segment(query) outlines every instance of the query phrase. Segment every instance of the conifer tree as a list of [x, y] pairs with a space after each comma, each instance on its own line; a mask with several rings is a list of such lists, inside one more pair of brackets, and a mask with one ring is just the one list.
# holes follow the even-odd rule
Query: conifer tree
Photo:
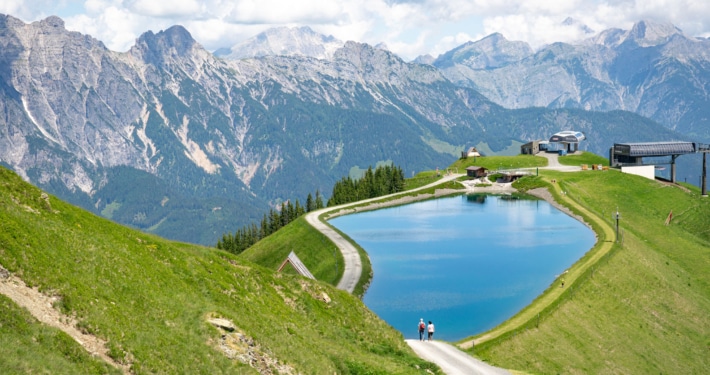
[[311, 194], [310, 192], [307, 197], [306, 204], [306, 211], [309, 212], [313, 211], [315, 208], [315, 203]]
[[320, 209], [324, 207], [323, 200], [319, 190], [318, 188], [316, 191], [315, 207], [316, 209]]

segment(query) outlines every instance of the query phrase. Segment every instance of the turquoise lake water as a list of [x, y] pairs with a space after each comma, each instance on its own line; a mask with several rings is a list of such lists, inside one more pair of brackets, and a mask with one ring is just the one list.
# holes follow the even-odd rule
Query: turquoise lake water
[[557, 277], [584, 255], [595, 243], [594, 233], [584, 225], [542, 200], [515, 199], [490, 195], [465, 195], [414, 203], [406, 205], [338, 217], [328, 221], [349, 236], [369, 253], [375, 275], [362, 301], [373, 311], [408, 338], [418, 338], [417, 325], [420, 318], [433, 321], [436, 327], [435, 339], [455, 341], [490, 329], [509, 318], [524, 307], [555, 281]]

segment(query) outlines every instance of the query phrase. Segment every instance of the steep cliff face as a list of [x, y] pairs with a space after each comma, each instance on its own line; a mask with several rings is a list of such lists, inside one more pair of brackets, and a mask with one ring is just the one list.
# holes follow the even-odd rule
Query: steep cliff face
[[[127, 54], [111, 52], [93, 38], [66, 30], [61, 19], [53, 17], [29, 25], [4, 15], [1, 22], [2, 99], [0, 103], [5, 114], [0, 120], [0, 160], [20, 173], [25, 178], [73, 201], [101, 212], [110, 207], [107, 216], [124, 217], [123, 222], [142, 228], [170, 225], [168, 211], [174, 218], [190, 208], [184, 202], [193, 198], [206, 200], [197, 204], [206, 212], [212, 209], [226, 208], [226, 215], [268, 207], [263, 200], [256, 199], [233, 173], [221, 173], [221, 169], [250, 168], [238, 162], [240, 154], [233, 149], [240, 127], [233, 127], [220, 138], [210, 139], [218, 133], [209, 125], [216, 116], [226, 124], [232, 103], [222, 92], [229, 68], [195, 43], [183, 27], [174, 27], [158, 34], [146, 33]], [[145, 186], [135, 186], [122, 167], [127, 167], [151, 177]], [[219, 234], [213, 230], [204, 235], [193, 233], [179, 239], [202, 242]], [[226, 190], [231, 192], [224, 202], [206, 202]], [[227, 142], [229, 152], [218, 153]]]
[[[423, 80], [411, 81], [420, 75], [391, 54], [352, 43], [333, 62], [305, 57], [272, 57], [231, 62], [218, 59], [196, 43], [180, 25], [157, 33], [146, 32], [127, 53], [114, 53], [91, 37], [67, 31], [61, 19], [53, 17], [29, 25], [6, 15], [0, 20], [2, 115], [0, 119], [0, 160], [32, 182], [115, 220], [174, 238], [211, 244], [223, 233], [260, 218], [269, 205], [283, 200], [301, 198], [319, 188], [325, 194], [333, 182], [357, 165], [362, 167], [395, 157], [397, 163], [417, 170], [442, 163], [450, 157], [430, 148], [422, 138], [426, 128], [436, 125], [424, 119], [432, 116], [423, 102], [416, 110], [399, 102], [412, 102], [405, 91], [413, 86], [422, 87], [433, 81], [447, 81], [431, 68], [422, 69]], [[180, 228], [182, 222], [196, 222], [194, 231]], [[393, 149], [389, 142], [409, 144], [406, 150]], [[376, 142], [366, 140], [363, 134], [380, 136]], [[412, 160], [403, 156], [413, 152], [421, 154]], [[398, 130], [403, 126], [411, 128], [403, 134]]]
[[[476, 89], [493, 101], [507, 108], [523, 108], [535, 106], [554, 108], [579, 108], [604, 111], [620, 109], [634, 112], [662, 123], [669, 128], [699, 139], [710, 139], [710, 43], [707, 39], [687, 37], [674, 25], [642, 21], [627, 31], [616, 29], [606, 30], [582, 43], [574, 44], [556, 43], [542, 48], [534, 53], [526, 54], [522, 48], [512, 49], [519, 53], [510, 53], [511, 43], [492, 44], [490, 39], [501, 39], [496, 35], [461, 47], [439, 57], [433, 64], [442, 70], [447, 78], [460, 85]], [[462, 49], [477, 51], [475, 59], [457, 52]]]
[[[571, 128], [595, 134], [595, 128], [618, 134], [612, 125], [623, 118], [641, 139], [666, 132], [659, 125], [636, 116], [605, 114], [592, 116], [584, 111], [554, 110], [507, 110], [489, 101], [475, 90], [455, 85], [433, 66], [406, 63], [388, 51], [353, 42], [346, 43], [328, 59], [300, 56], [270, 56], [232, 61], [217, 58], [197, 44], [183, 27], [175, 26], [157, 33], [146, 32], [127, 53], [114, 53], [93, 38], [66, 30], [60, 18], [52, 17], [29, 25], [6, 15], [0, 21], [0, 162], [19, 172], [26, 179], [66, 199], [116, 221], [171, 238], [212, 245], [222, 234], [261, 219], [268, 207], [287, 199], [301, 199], [318, 189], [327, 196], [334, 183], [352, 169], [390, 160], [408, 172], [447, 166], [466, 145], [485, 144], [493, 150], [505, 150], [512, 142], [546, 137], [560, 129]], [[515, 64], [513, 57], [530, 53], [522, 46], [513, 44], [504, 58], [485, 60], [499, 67]], [[604, 154], [611, 140], [593, 137], [587, 149]], [[508, 43], [498, 37], [488, 48]]]

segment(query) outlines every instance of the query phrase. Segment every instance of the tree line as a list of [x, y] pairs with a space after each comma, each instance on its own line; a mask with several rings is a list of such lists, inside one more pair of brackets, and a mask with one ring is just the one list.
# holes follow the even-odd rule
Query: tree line
[[[279, 209], [270, 209], [268, 214], [264, 214], [260, 224], [252, 223], [239, 229], [234, 233], [225, 233], [216, 244], [216, 248], [239, 254], [260, 240], [280, 229], [304, 214], [324, 207], [323, 199], [318, 189], [314, 196], [309, 193], [304, 207], [297, 198], [294, 205], [290, 200], [281, 204]], [[373, 171], [371, 165], [361, 179], [353, 179], [348, 176], [335, 183], [331, 197], [327, 203], [328, 207], [403, 191], [404, 187], [404, 173], [400, 167], [387, 165], [378, 167]]]
[[371, 165], [367, 170], [362, 178], [358, 179], [353, 179], [348, 176], [335, 183], [332, 194], [327, 203], [328, 207], [357, 201], [403, 191], [405, 178], [403, 170], [399, 166], [386, 165], [377, 167], [373, 172]]
[[268, 214], [264, 215], [259, 225], [252, 223], [239, 229], [234, 233], [225, 233], [216, 245], [217, 248], [231, 252], [235, 254], [239, 254], [260, 240], [280, 229], [304, 214], [324, 207], [323, 199], [318, 189], [315, 194], [315, 199], [310, 192], [307, 197], [305, 206], [304, 207], [297, 198], [294, 205], [290, 200], [281, 204], [279, 209], [270, 209]]

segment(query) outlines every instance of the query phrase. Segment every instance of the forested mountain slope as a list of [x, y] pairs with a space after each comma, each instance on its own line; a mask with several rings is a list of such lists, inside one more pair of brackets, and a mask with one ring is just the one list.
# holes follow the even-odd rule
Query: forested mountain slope
[[604, 155], [615, 140], [653, 140], [682, 137], [649, 120], [625, 112], [593, 113], [571, 109], [534, 109], [508, 110], [496, 105], [472, 89], [455, 85], [433, 66], [409, 63], [386, 51], [349, 41], [328, 60], [301, 56], [271, 56], [233, 61], [222, 60], [203, 49], [182, 26], [143, 34], [127, 53], [112, 52], [92, 37], [65, 30], [63, 21], [55, 16], [28, 25], [10, 16], [1, 16], [0, 21], [0, 119], [0, 162], [16, 171], [28, 181], [106, 218], [166, 237], [195, 243], [212, 244], [224, 233], [260, 220], [265, 212], [286, 200], [303, 199], [318, 189], [328, 197], [333, 183], [357, 168], [365, 169], [385, 160], [403, 168], [406, 175], [445, 166], [465, 148], [474, 144], [497, 152], [531, 139], [545, 139], [562, 128], [583, 131], [590, 136], [583, 148]]

